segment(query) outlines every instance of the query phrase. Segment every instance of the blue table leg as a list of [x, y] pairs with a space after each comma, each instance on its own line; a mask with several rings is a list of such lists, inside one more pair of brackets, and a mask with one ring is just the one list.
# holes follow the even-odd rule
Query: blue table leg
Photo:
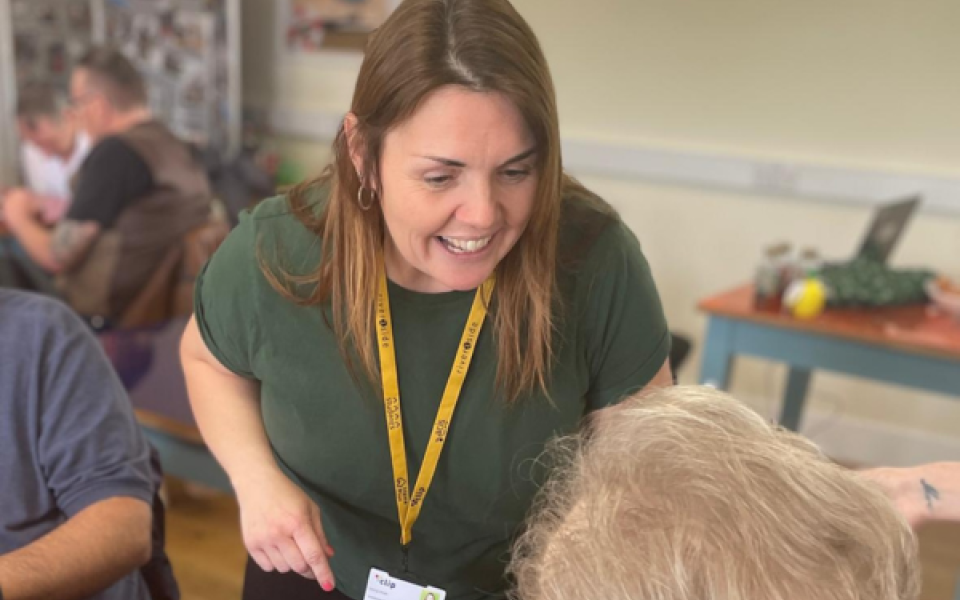
[[791, 366], [789, 373], [784, 396], [780, 419], [780, 425], [794, 431], [798, 431], [801, 421], [811, 374], [810, 370]]
[[713, 386], [720, 389], [727, 389], [729, 382], [733, 356], [733, 343], [735, 324], [731, 321], [722, 317], [712, 316], [709, 321], [708, 330], [704, 348], [700, 379], [701, 384]]

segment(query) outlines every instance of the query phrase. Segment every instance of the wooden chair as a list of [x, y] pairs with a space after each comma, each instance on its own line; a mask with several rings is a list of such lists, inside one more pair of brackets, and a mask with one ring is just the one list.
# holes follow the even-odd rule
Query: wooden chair
[[225, 219], [216, 218], [185, 235], [183, 242], [170, 250], [144, 288], [119, 319], [118, 326], [123, 329], [151, 326], [179, 316], [192, 314], [194, 284], [203, 266], [223, 241], [231, 229]]

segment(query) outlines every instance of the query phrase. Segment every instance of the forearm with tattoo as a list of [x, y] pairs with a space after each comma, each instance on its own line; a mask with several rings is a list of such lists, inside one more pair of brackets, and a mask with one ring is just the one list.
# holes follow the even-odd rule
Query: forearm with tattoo
[[927, 506], [931, 514], [934, 512], [934, 503], [939, 500], [940, 495], [938, 489], [922, 478], [920, 482], [922, 486], [925, 500], [926, 500]]
[[62, 220], [55, 228], [51, 240], [51, 251], [56, 262], [64, 268], [68, 269], [80, 262], [89, 250], [100, 231], [99, 223], [91, 221]]
[[923, 504], [916, 508], [923, 513], [919, 516], [921, 522], [930, 521], [960, 521], [960, 463], [942, 462], [919, 466], [909, 470], [915, 478], [912, 484], [915, 490], [914, 494], [920, 497], [915, 504]]
[[931, 521], [947, 521], [960, 522], [960, 462], [941, 462], [927, 464], [906, 468], [884, 468], [872, 469], [862, 472], [868, 479], [879, 485], [913, 526], [918, 526]]

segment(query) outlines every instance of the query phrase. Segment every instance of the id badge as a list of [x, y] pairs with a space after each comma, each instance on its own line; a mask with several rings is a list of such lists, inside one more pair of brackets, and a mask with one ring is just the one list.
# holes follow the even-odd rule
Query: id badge
[[364, 596], [364, 600], [445, 600], [446, 591], [429, 586], [425, 587], [390, 576], [387, 572], [372, 568], [369, 575], [367, 587]]

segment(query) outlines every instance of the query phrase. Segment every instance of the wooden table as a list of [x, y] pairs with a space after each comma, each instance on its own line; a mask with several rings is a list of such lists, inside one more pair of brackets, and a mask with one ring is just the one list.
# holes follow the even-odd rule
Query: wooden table
[[[926, 305], [879, 309], [832, 309], [811, 320], [800, 320], [783, 313], [759, 310], [754, 307], [752, 286], [747, 285], [705, 299], [697, 307], [710, 316], [700, 379], [702, 383], [724, 388], [728, 386], [734, 358], [739, 355], [749, 355], [787, 363], [789, 370], [779, 423], [795, 431], [800, 425], [810, 379], [815, 369], [828, 370], [960, 397], [960, 324], [944, 316], [932, 315]], [[954, 600], [960, 600], [960, 579], [958, 579]]]
[[922, 305], [880, 309], [832, 309], [811, 320], [800, 320], [783, 313], [758, 310], [753, 306], [753, 287], [747, 285], [708, 298], [699, 303], [699, 309], [709, 315], [709, 321], [700, 381], [721, 388], [728, 386], [733, 360], [737, 355], [748, 355], [786, 363], [789, 371], [780, 418], [781, 425], [794, 430], [799, 429], [812, 371], [821, 369], [953, 395], [960, 395], [960, 325], [943, 316], [932, 316], [927, 307]]

